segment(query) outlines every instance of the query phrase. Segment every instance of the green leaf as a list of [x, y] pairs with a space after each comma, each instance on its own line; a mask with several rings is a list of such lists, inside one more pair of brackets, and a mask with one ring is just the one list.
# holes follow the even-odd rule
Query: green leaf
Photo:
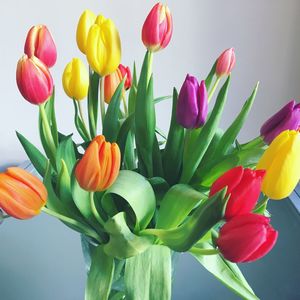
[[50, 98], [46, 103], [45, 105], [45, 109], [50, 125], [51, 131], [55, 145], [58, 146], [58, 134], [56, 118], [55, 109], [55, 89], [54, 87], [53, 92]]
[[[202, 255], [196, 252], [198, 251], [194, 249], [189, 252], [203, 265], [204, 269], [205, 268], [227, 287], [238, 295], [243, 299], [252, 300], [257, 300], [259, 299], [254, 293], [244, 277], [236, 265], [227, 261], [220, 255]], [[207, 249], [212, 249], [214, 248], [207, 243], [205, 243]]]
[[99, 75], [95, 72], [90, 71], [90, 74], [89, 79], [90, 77], [88, 96], [88, 112], [89, 124], [91, 136], [93, 139], [97, 134], [97, 130], [98, 110], [98, 106], [99, 108], [98, 102], [99, 102], [98, 98], [99, 88], [99, 79], [100, 81]]
[[168, 184], [164, 178], [160, 177], [153, 177], [149, 179], [149, 183], [150, 183], [154, 191], [156, 199], [157, 204], [160, 204], [161, 201], [167, 192], [170, 188], [169, 184]]
[[106, 138], [107, 141], [112, 142], [116, 142], [119, 130], [119, 115], [118, 115], [120, 107], [120, 102], [125, 79], [123, 79], [123, 80], [119, 85], [111, 99], [111, 100], [108, 106], [107, 113], [106, 111], [103, 127], [103, 134]]
[[143, 252], [153, 244], [154, 238], [150, 236], [141, 237], [132, 233], [127, 224], [126, 221], [124, 212], [120, 212], [110, 219], [105, 223], [104, 227], [106, 231], [110, 235], [109, 242], [104, 245], [104, 252], [108, 255], [119, 259], [123, 259], [131, 257], [139, 254]]
[[72, 135], [70, 135], [61, 141], [57, 149], [56, 158], [56, 162], [57, 170], [59, 171], [61, 167], [61, 160], [65, 160], [64, 161], [68, 170], [68, 173], [71, 174], [75, 165], [76, 161], [76, 157], [73, 140], [72, 139]]
[[214, 77], [216, 68], [217, 60], [216, 60], [206, 79], [205, 81], [206, 89], [209, 90]]
[[182, 183], [187, 183], [191, 180], [205, 153], [210, 143], [214, 136], [219, 124], [225, 103], [227, 98], [228, 90], [230, 82], [230, 77], [229, 75], [226, 81], [221, 89], [219, 93], [214, 107], [208, 120], [201, 130], [196, 140], [196, 143], [192, 147], [193, 151], [184, 157], [183, 164], [183, 170], [180, 181]]
[[77, 104], [78, 106], [78, 104], [76, 100], [73, 100], [75, 114], [74, 116], [74, 120], [75, 126], [79, 134], [85, 142], [91, 141], [90, 140], [90, 138], [89, 133], [84, 125], [84, 124], [79, 115]]
[[103, 246], [99, 246], [95, 248], [92, 254], [92, 258], [90, 271], [89, 271], [86, 285], [85, 296], [85, 300], [97, 300], [95, 299], [107, 300], [109, 296], [111, 289], [114, 271], [114, 261], [113, 257], [106, 255], [103, 250]]
[[102, 198], [102, 206], [109, 216], [113, 216], [120, 211], [126, 211], [129, 217], [131, 210], [134, 214], [135, 224], [135, 231], [146, 228], [153, 216], [156, 208], [155, 195], [150, 183], [141, 175], [135, 172], [127, 170], [122, 170], [114, 184], [107, 190]]
[[169, 96], [165, 96], [159, 97], [154, 99], [154, 103], [157, 104], [161, 102], [172, 98], [172, 95], [167, 95]]
[[173, 101], [172, 114], [170, 126], [166, 145], [164, 150], [163, 157], [163, 162], [164, 174], [166, 179], [169, 184], [173, 184], [179, 181], [180, 173], [182, 167], [182, 163], [184, 140], [184, 128], [177, 123], [176, 113], [177, 109], [178, 94], [176, 89], [174, 87], [173, 94]]
[[153, 176], [160, 177], [164, 177], [162, 161], [162, 151], [161, 151], [156, 135], [154, 139], [153, 150]]
[[158, 215], [157, 221], [156, 228], [163, 229], [170, 229], [175, 228], [183, 222], [189, 214], [203, 199], [207, 199], [207, 196], [195, 190], [191, 187], [183, 184], [179, 184], [172, 187], [166, 194], [161, 203]]
[[22, 145], [28, 157], [39, 174], [43, 177], [45, 174], [47, 166], [47, 158], [42, 154], [38, 148], [37, 148], [20, 133], [16, 132], [17, 137]]
[[206, 201], [200, 204], [200, 205], [184, 223], [178, 227], [173, 229], [147, 229], [141, 232], [141, 234], [154, 235], [158, 237], [165, 245], [169, 247], [173, 250], [180, 252], [184, 252], [188, 250], [198, 241], [214, 226], [221, 221], [224, 215], [226, 205], [228, 198], [225, 196], [226, 192], [226, 188], [213, 196]]
[[171, 300], [171, 254], [169, 249], [165, 246], [153, 245], [143, 253], [126, 260], [125, 273], [125, 278], [126, 296], [131, 300]]

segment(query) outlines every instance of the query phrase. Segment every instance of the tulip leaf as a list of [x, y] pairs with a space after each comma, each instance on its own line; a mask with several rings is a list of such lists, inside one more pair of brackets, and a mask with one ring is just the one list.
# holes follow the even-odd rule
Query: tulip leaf
[[[197, 250], [193, 248], [190, 252], [203, 266], [208, 271], [212, 274], [222, 283], [228, 288], [241, 297], [241, 298], [249, 300], [257, 300], [259, 299], [254, 293], [239, 269], [236, 264], [231, 263], [225, 260], [222, 256], [218, 254], [214, 255], [201, 255]], [[208, 243], [202, 243], [200, 247], [207, 249], [215, 249]]]
[[107, 255], [115, 257], [119, 259], [123, 259], [131, 257], [143, 252], [153, 244], [154, 240], [153, 236], [147, 236], [141, 237], [132, 233], [126, 222], [126, 217], [124, 212], [120, 212], [111, 218], [105, 223], [104, 227], [106, 231], [110, 236], [108, 243], [104, 245], [104, 251]]
[[128, 217], [132, 216], [134, 225], [136, 232], [147, 227], [154, 214], [156, 206], [155, 195], [151, 185], [143, 176], [135, 172], [127, 170], [122, 170], [114, 184], [106, 191], [102, 198], [102, 206], [108, 215], [112, 216], [116, 214], [120, 211], [125, 211]]
[[185, 156], [183, 160], [183, 169], [180, 181], [182, 183], [188, 183], [192, 178], [204, 155], [209, 145], [213, 138], [218, 127], [227, 97], [230, 81], [230, 77], [229, 75], [226, 81], [221, 89], [219, 93], [214, 107], [208, 120], [201, 130], [192, 149], [192, 152]]
[[154, 139], [153, 150], [153, 176], [160, 177], [164, 177], [163, 171], [162, 158], [162, 151], [161, 151], [156, 135]]
[[141, 232], [141, 234], [154, 235], [158, 237], [164, 244], [174, 250], [179, 252], [183, 252], [187, 251], [198, 241], [214, 226], [221, 221], [224, 215], [225, 210], [228, 199], [229, 198], [225, 196], [226, 192], [226, 188], [202, 203], [194, 211], [187, 220], [183, 224], [176, 228], [170, 229], [147, 229]]
[[74, 116], [74, 120], [75, 126], [79, 134], [85, 142], [89, 142], [90, 140], [90, 138], [89, 133], [84, 125], [84, 124], [80, 117], [78, 112], [78, 108], [77, 106], [78, 104], [76, 100], [73, 100], [75, 114]]
[[154, 103], [157, 104], [163, 101], [168, 100], [172, 98], [172, 95], [167, 95], [169, 96], [165, 96], [159, 97], [154, 99]]
[[100, 78], [98, 74], [97, 73], [90, 70], [89, 80], [88, 101], [88, 112], [89, 124], [91, 136], [93, 139], [97, 134], [97, 130], [98, 110], [98, 106], [99, 99], [98, 101], [99, 86], [99, 82]]
[[205, 85], [207, 90], [209, 90], [215, 74], [217, 62], [217, 60], [216, 60], [207, 77], [205, 80]]
[[207, 199], [207, 196], [197, 191], [188, 185], [181, 184], [177, 184], [172, 187], [166, 194], [161, 202], [159, 210], [157, 219], [156, 228], [161, 229], [170, 229], [175, 228], [181, 224], [195, 207], [204, 199]]
[[125, 273], [125, 283], [126, 297], [131, 300], [171, 300], [171, 277], [172, 273], [171, 266], [171, 252], [166, 246], [154, 245], [144, 252], [136, 256], [126, 260]]
[[103, 246], [100, 245], [93, 250], [91, 260], [91, 266], [88, 274], [85, 293], [85, 300], [94, 300], [96, 299], [107, 300], [109, 296], [111, 289], [113, 278], [115, 265], [113, 257], [106, 255], [103, 250]]
[[154, 191], [156, 199], [156, 202], [159, 204], [167, 192], [170, 188], [169, 184], [168, 184], [164, 178], [160, 177], [153, 177], [149, 179], [149, 183], [150, 183]]
[[119, 130], [119, 119], [118, 115], [120, 107], [120, 102], [124, 85], [125, 79], [125, 77], [123, 80], [118, 86], [110, 101], [104, 120], [103, 129], [103, 134], [108, 142], [116, 142]]
[[22, 145], [28, 157], [39, 174], [43, 177], [45, 174], [47, 166], [47, 158], [42, 154], [38, 148], [37, 148], [20, 133], [16, 132], [17, 137]]
[[180, 172], [182, 167], [183, 147], [184, 143], [184, 128], [177, 123], [176, 112], [177, 108], [178, 96], [178, 92], [174, 87], [173, 94], [173, 99], [172, 114], [170, 126], [166, 145], [164, 150], [163, 157], [163, 162], [164, 174], [166, 179], [169, 184], [173, 184], [177, 182], [180, 176]]

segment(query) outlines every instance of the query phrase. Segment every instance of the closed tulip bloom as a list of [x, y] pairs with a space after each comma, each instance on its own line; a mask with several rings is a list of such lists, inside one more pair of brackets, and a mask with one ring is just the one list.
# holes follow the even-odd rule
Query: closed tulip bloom
[[257, 171], [247, 168], [244, 169], [241, 165], [226, 172], [221, 176], [212, 184], [210, 192], [210, 197], [216, 193], [226, 187], [227, 187], [227, 195], [230, 196], [226, 207], [225, 216], [227, 220], [235, 216], [250, 213], [254, 208], [258, 200], [261, 191], [261, 187], [263, 179], [265, 175], [265, 170], [257, 170]]
[[217, 61], [216, 68], [216, 74], [219, 78], [220, 77], [224, 75], [229, 75], [234, 67], [235, 65], [236, 60], [235, 55], [234, 48], [228, 48], [230, 49], [225, 50], [219, 57]]
[[132, 77], [130, 69], [128, 66], [126, 68], [124, 65], [120, 64], [118, 67], [118, 68], [120, 71], [122, 75], [122, 77], [123, 79], [126, 75], [126, 79], [124, 85], [125, 90], [131, 89], [130, 88], [132, 84]]
[[168, 45], [170, 41], [172, 36], [173, 28], [172, 16], [168, 7], [168, 6], [164, 5], [161, 3], [157, 3], [152, 9], [148, 15], [144, 23], [142, 30], [142, 40], [147, 49], [153, 52], [159, 51], [164, 48]]
[[233, 218], [222, 227], [219, 234], [219, 238], [217, 240], [217, 245], [224, 258], [232, 262], [239, 263], [251, 262], [259, 259], [266, 255], [273, 247], [277, 240], [278, 232], [271, 227], [270, 223], [270, 219], [264, 216], [256, 214], [246, 214], [248, 215], [237, 216]]
[[95, 22], [96, 18], [96, 16], [93, 12], [89, 10], [85, 10], [80, 17], [77, 27], [76, 35], [76, 39], [78, 47], [82, 53], [86, 54], [86, 47], [88, 34], [91, 27]]
[[55, 64], [57, 57], [57, 50], [52, 36], [48, 28], [44, 25], [38, 25], [32, 27], [29, 31], [27, 35], [24, 49], [24, 53], [30, 58], [33, 56], [35, 56], [41, 60], [46, 66], [50, 68]]
[[112, 20], [104, 18], [103, 16], [98, 16], [96, 20], [94, 25], [90, 28], [87, 40], [86, 51], [87, 59], [92, 69], [96, 72], [101, 76], [105, 76], [114, 72], [118, 67], [120, 63], [121, 59], [121, 45], [119, 33], [115, 25]]
[[295, 100], [292, 100], [288, 103], [269, 119], [263, 124], [260, 131], [261, 135], [266, 143], [269, 144], [273, 141], [275, 137], [279, 135], [282, 131], [289, 130], [297, 130], [300, 126], [300, 103], [296, 104]]
[[53, 90], [53, 80], [51, 75], [48, 69], [44, 63], [34, 56], [30, 58], [25, 54], [19, 61], [17, 65], [16, 78], [17, 84], [20, 92], [25, 99], [29, 102], [33, 104], [38, 105], [43, 103], [49, 99], [52, 94]]
[[89, 80], [89, 75], [87, 70], [85, 66], [82, 61], [78, 58], [73, 58], [71, 62], [67, 64], [67, 65], [63, 73], [62, 81], [63, 83], [63, 87], [67, 95], [71, 98], [76, 100], [80, 100], [84, 99], [87, 95], [88, 94]]
[[195, 77], [187, 75], [185, 80], [181, 88], [179, 95], [177, 107], [177, 122], [184, 127], [188, 129], [197, 128], [203, 126], [206, 120], [207, 115], [208, 111], [208, 99], [205, 81], [201, 81], [200, 85]]
[[276, 137], [270, 145], [268, 149], [265, 151], [257, 165], [257, 169], [265, 169], [266, 173], [262, 185], [262, 192], [270, 198], [276, 200], [284, 199], [290, 195], [298, 183], [300, 179], [300, 132], [293, 130], [286, 130]]
[[103, 191], [109, 188], [113, 184], [117, 177], [119, 173], [121, 157], [120, 150], [116, 143], [110, 143], [105, 141], [105, 137], [102, 135], [95, 137], [87, 149], [82, 158], [78, 163], [75, 169], [75, 175], [78, 182], [81, 187], [86, 190], [95, 192], [98, 191]]
[[0, 208], [5, 211], [9, 215], [18, 219], [28, 219], [33, 217], [39, 214], [43, 206], [45, 206], [47, 199], [47, 191], [45, 187], [41, 181], [36, 177], [24, 170], [16, 167], [7, 168], [6, 172], [0, 174]]

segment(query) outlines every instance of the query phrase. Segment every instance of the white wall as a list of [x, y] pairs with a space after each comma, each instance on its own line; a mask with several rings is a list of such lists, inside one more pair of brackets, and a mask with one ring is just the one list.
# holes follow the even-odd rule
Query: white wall
[[[170, 94], [173, 86], [180, 87], [187, 71], [203, 79], [214, 60], [224, 48], [233, 46], [236, 50], [237, 64], [234, 70], [229, 102], [223, 120], [224, 125], [228, 124], [235, 115], [257, 81], [260, 80], [261, 84], [256, 103], [242, 135], [243, 138], [256, 136], [260, 125], [264, 119], [291, 97], [299, 98], [300, 90], [299, 84], [300, 72], [300, 36], [299, 32], [300, 2], [296, 0], [281, 1], [277, 0], [228, 1], [195, 0], [181, 1], [169, 0], [168, 4], [174, 16], [174, 36], [169, 47], [155, 56], [155, 80], [156, 96]], [[23, 161], [26, 157], [14, 134], [14, 130], [18, 130], [38, 145], [37, 118], [37, 108], [24, 101], [18, 91], [15, 82], [15, 71], [16, 63], [23, 51], [23, 45], [26, 34], [31, 25], [41, 23], [47, 24], [54, 36], [58, 47], [58, 62], [52, 70], [57, 88], [58, 125], [66, 132], [73, 132], [73, 107], [71, 102], [63, 93], [61, 83], [61, 73], [66, 63], [74, 56], [83, 57], [77, 48], [75, 41], [75, 33], [78, 16], [86, 7], [113, 18], [119, 29], [123, 43], [123, 63], [132, 65], [134, 59], [140, 64], [145, 51], [140, 40], [140, 32], [145, 16], [155, 1], [143, 1], [137, 0], [127, 1], [69, 0], [65, 1], [57, 0], [46, 1], [30, 0], [25, 1], [11, 0], [1, 2], [0, 34], [1, 38], [0, 55], [1, 60], [0, 77], [1, 100], [0, 121], [0, 165], [14, 164]], [[161, 128], [168, 128], [169, 104], [159, 105], [158, 117]]]

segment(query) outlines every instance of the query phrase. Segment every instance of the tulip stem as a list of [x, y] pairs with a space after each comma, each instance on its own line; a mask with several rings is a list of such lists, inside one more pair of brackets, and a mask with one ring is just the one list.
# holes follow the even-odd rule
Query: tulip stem
[[88, 135], [88, 138], [91, 139], [89, 132], [87, 128], [86, 123], [83, 112], [82, 104], [81, 101], [77, 101], [78, 105], [78, 106], [80, 117], [82, 121], [82, 123], [84, 127], [85, 131]]
[[249, 149], [259, 147], [261, 147], [266, 145], [261, 136], [259, 136], [255, 138], [247, 143], [241, 145], [241, 148], [244, 149]]
[[104, 77], [100, 78], [100, 108], [101, 114], [102, 126], [102, 130], [103, 128], [105, 116], [105, 110], [104, 93]]
[[94, 216], [99, 223], [103, 226], [104, 226], [104, 222], [101, 217], [97, 210], [96, 206], [95, 205], [94, 196], [94, 192], [90, 192], [89, 194], [90, 198], [90, 204], [91, 210]]
[[124, 111], [126, 118], [128, 115], [128, 110], [126, 100], [125, 93], [123, 90], [122, 94], [122, 98], [124, 107]]
[[195, 254], [202, 255], [215, 255], [220, 253], [218, 249], [206, 249], [202, 248], [192, 247], [190, 251], [191, 252]]
[[149, 51], [148, 62], [147, 78], [147, 83], [149, 83], [152, 73], [153, 57], [153, 52], [151, 51]]
[[211, 99], [221, 79], [221, 77], [217, 77], [216, 81], [215, 81], [213, 86], [208, 95], [208, 101], [209, 103]]

